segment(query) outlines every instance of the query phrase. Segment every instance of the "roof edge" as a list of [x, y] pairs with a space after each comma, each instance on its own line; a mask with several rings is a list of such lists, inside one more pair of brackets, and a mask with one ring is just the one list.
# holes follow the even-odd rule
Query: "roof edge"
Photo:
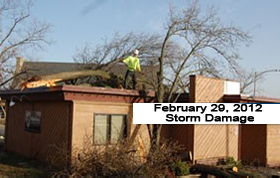
[[[115, 95], [132, 96], [139, 96], [141, 91], [142, 90], [137, 90], [121, 89], [113, 88], [95, 87], [86, 87], [82, 86], [66, 85], [62, 85], [62, 86], [61, 90], [67, 92], [73, 92], [88, 93], [105, 94]], [[146, 95], [150, 97], [155, 97], [155, 91], [146, 91]]]
[[[113, 88], [95, 87], [76, 86], [74, 85], [58, 85], [60, 86], [46, 87], [31, 88], [23, 90], [22, 91], [18, 89], [16, 90], [4, 90], [0, 91], [0, 95], [29, 94], [40, 93], [59, 92], [72, 92], [83, 93], [102, 94], [112, 95], [129, 96], [138, 96], [140, 95], [140, 91], [136, 90], [120, 89]], [[146, 95], [150, 97], [155, 97], [155, 91], [147, 91]]]
[[236, 102], [245, 101], [257, 103], [280, 103], [280, 98], [276, 98], [262, 97], [249, 96], [243, 95], [224, 95], [224, 100], [227, 101], [231, 101]]

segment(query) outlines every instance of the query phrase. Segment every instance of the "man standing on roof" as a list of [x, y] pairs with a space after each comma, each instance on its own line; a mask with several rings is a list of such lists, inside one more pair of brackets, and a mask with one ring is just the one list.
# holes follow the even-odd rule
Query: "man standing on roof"
[[127, 82], [128, 76], [131, 76], [132, 78], [133, 85], [133, 89], [136, 89], [136, 83], [137, 85], [136, 77], [136, 73], [135, 75], [136, 70], [140, 72], [141, 72], [140, 64], [138, 56], [139, 52], [136, 48], [136, 50], [134, 52], [133, 56], [130, 56], [124, 59], [123, 62], [127, 66], [127, 70], [125, 76], [124, 84], [124, 88], [127, 88]]

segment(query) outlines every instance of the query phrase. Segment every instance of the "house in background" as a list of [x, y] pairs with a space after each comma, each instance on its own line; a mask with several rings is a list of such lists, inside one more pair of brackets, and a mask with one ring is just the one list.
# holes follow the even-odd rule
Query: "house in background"
[[[71, 72], [89, 70], [96, 70], [97, 66], [96, 64], [87, 64], [68, 62], [70, 63], [54, 62], [48, 62], [28, 61], [20, 57], [17, 57], [17, 62], [15, 72], [15, 74], [21, 74], [14, 79], [11, 85], [11, 89], [18, 89], [20, 84], [34, 76], [37, 77], [54, 74], [66, 72]], [[152, 65], [148, 66], [142, 65], [141, 68], [145, 75], [140, 75], [137, 77], [138, 81], [138, 88], [142, 88], [142, 84], [145, 83], [147, 89], [152, 89], [157, 81], [157, 72], [159, 68], [157, 65]], [[102, 67], [101, 71], [104, 71], [111, 75], [110, 81], [115, 88], [117, 88], [117, 84], [123, 84], [123, 80], [126, 72], [126, 66], [121, 63], [114, 63], [107, 66]], [[96, 80], [93, 76], [89, 76], [81, 78], [73, 78], [72, 80], [64, 81], [59, 85], [66, 84], [92, 86], [102, 86], [106, 87], [107, 84], [101, 83], [105, 81]]]

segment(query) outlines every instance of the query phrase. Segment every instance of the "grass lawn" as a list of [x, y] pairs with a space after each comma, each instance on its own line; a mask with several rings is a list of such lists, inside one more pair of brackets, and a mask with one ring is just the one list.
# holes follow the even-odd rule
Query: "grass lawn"
[[0, 142], [0, 177], [4, 176], [13, 177], [45, 177], [49, 176], [47, 174], [38, 163], [30, 159], [17, 155], [10, 153], [4, 152], [3, 149], [3, 143]]

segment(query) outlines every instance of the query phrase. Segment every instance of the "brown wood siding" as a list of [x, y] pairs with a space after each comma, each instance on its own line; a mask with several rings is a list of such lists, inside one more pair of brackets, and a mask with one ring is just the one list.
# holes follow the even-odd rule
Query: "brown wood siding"
[[235, 160], [238, 160], [238, 149], [239, 139], [240, 131], [239, 133], [240, 127], [240, 125], [227, 125], [228, 127], [228, 156], [233, 157], [234, 157]]
[[280, 164], [280, 125], [267, 125], [267, 164], [270, 166], [279, 166]]
[[161, 134], [161, 140], [163, 140], [170, 139], [171, 131], [171, 126], [173, 125], [169, 124], [164, 124], [162, 125]]
[[[130, 104], [131, 103], [143, 103], [144, 101], [143, 97], [127, 96], [110, 95], [100, 94], [94, 94], [94, 95], [90, 93], [82, 93], [78, 94], [73, 92], [66, 92], [65, 95], [65, 99], [68, 100], [83, 100], [97, 102], [103, 102], [126, 103]], [[149, 99], [148, 97], [148, 101], [150, 101], [153, 99]]]
[[194, 159], [196, 160], [214, 158], [225, 157], [229, 156], [233, 157], [237, 160], [237, 154], [238, 134], [237, 125], [195, 125], [195, 129], [194, 138], [195, 142], [194, 147], [195, 152], [194, 153]]
[[212, 78], [209, 78], [201, 76], [191, 76], [190, 79], [191, 84], [190, 93], [190, 102], [201, 103], [216, 103], [221, 102], [223, 101], [224, 91], [224, 80]]
[[[6, 142], [6, 149], [9, 151], [15, 152], [19, 154], [37, 159], [42, 161], [47, 157], [46, 153], [51, 150], [55, 151], [49, 147], [52, 145], [59, 146], [63, 144], [68, 144], [68, 123], [72, 105], [71, 102], [38, 102], [34, 103], [34, 105], [30, 102], [17, 102], [15, 105], [9, 108], [8, 128], [7, 131], [8, 136]], [[30, 111], [32, 110], [41, 112], [41, 131], [38, 133], [25, 130], [25, 115], [26, 111]]]
[[[237, 159], [238, 155], [238, 125], [214, 125], [194, 125], [193, 146], [193, 160], [201, 160], [205, 159], [222, 157], [231, 156]], [[199, 103], [218, 103], [223, 102], [224, 90], [224, 84], [225, 80], [205, 77], [203, 76], [191, 76], [190, 79], [191, 86], [190, 89], [190, 102]]]
[[[73, 127], [72, 144], [72, 148], [83, 148], [85, 139], [92, 139], [93, 135], [94, 113], [98, 114], [122, 114], [127, 115], [128, 127], [128, 136], [130, 136], [133, 132], [137, 125], [132, 123], [133, 114], [132, 109], [132, 104], [121, 103], [103, 102], [98, 102], [78, 101], [74, 101]], [[148, 131], [146, 125], [139, 125], [140, 127], [137, 135], [133, 141], [138, 146], [139, 142], [143, 143], [144, 148], [143, 152], [147, 152], [149, 148], [150, 143]]]
[[245, 161], [245, 162], [258, 164], [265, 165], [266, 163], [266, 140], [267, 142], [266, 133], [267, 129], [266, 125], [241, 125], [241, 145], [240, 152], [241, 160]]
[[131, 116], [132, 118], [130, 109], [132, 104], [128, 104], [118, 103], [120, 104], [106, 102], [108, 103], [91, 102], [85, 101], [74, 101], [73, 125], [72, 146], [77, 147], [82, 147], [85, 136], [91, 138], [93, 133], [94, 114], [122, 114], [127, 115], [128, 121]]
[[170, 138], [175, 140], [176, 141], [177, 141], [185, 147], [185, 151], [191, 151], [192, 153], [194, 152], [193, 148], [194, 129], [194, 125], [188, 125], [182, 124], [178, 125], [174, 124], [176, 125], [170, 125]]

